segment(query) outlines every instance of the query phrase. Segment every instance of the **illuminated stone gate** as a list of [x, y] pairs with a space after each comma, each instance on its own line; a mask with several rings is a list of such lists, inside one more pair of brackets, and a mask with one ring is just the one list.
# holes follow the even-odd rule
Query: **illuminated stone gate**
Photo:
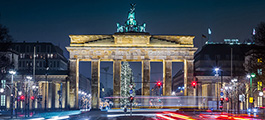
[[[194, 47], [193, 42], [194, 36], [168, 35], [151, 35], [145, 32], [145, 28], [141, 28], [142, 31], [136, 31], [140, 30], [135, 27], [142, 27], [135, 24], [131, 25], [129, 21], [127, 23], [123, 28], [119, 28], [118, 25], [117, 33], [110, 35], [70, 35], [71, 42], [69, 47], [66, 47], [70, 54], [70, 74], [69, 78], [70, 80], [68, 84], [70, 84], [69, 94], [67, 99], [70, 99], [70, 103], [67, 104], [74, 108], [78, 108], [78, 98], [79, 66], [79, 61], [91, 61], [91, 68], [92, 104], [92, 108], [96, 109], [99, 108], [100, 84], [100, 61], [113, 61], [113, 96], [120, 96], [120, 86], [121, 64], [122, 61], [137, 61], [142, 63], [142, 96], [150, 96], [150, 62], [155, 61], [163, 62], [163, 95], [167, 96], [171, 95], [172, 83], [172, 62], [184, 62], [184, 85], [185, 89], [184, 94], [185, 95], [193, 96], [193, 88], [191, 88], [189, 84], [193, 81], [193, 64], [194, 52], [198, 49]], [[115, 99], [114, 103], [118, 103], [119, 99]], [[130, 17], [130, 14], [134, 8], [131, 8], [129, 15]], [[130, 19], [128, 16], [128, 20]]]

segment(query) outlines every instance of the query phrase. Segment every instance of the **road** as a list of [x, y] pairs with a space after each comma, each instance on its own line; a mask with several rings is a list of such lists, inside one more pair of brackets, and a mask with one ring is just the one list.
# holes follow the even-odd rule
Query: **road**
[[238, 115], [234, 114], [230, 114], [218, 112], [174, 112], [170, 111], [156, 112], [147, 112], [149, 111], [143, 112], [144, 111], [138, 112], [134, 112], [131, 117], [129, 113], [125, 114], [120, 112], [108, 112], [94, 111], [90, 111], [74, 116], [70, 116], [70, 118], [68, 119], [75, 120], [216, 120], [214, 119], [223, 120], [234, 120], [238, 119], [243, 120], [260, 120], [263, 118], [261, 117], [256, 117], [243, 114]]
[[[34, 116], [29, 118], [22, 117], [24, 116], [17, 118], [19, 119], [40, 120], [44, 120], [45, 118], [49, 120], [61, 119], [66, 120], [217, 120], [261, 120], [265, 117], [261, 115], [259, 117], [257, 114], [257, 116], [245, 114], [235, 114], [218, 112], [206, 111], [177, 111], [173, 109], [141, 109], [133, 110], [132, 115], [130, 117], [130, 113], [124, 114], [123, 110], [119, 110], [115, 109], [117, 110], [102, 111], [98, 110], [85, 111], [80, 114], [80, 110], [78, 114], [72, 114], [78, 110], [72, 111], [66, 111], [62, 113], [66, 113], [68, 114], [64, 114], [55, 112], [45, 112], [38, 116]], [[0, 119], [10, 119], [10, 116], [0, 116]], [[46, 116], [49, 115], [56, 115], [52, 117], [50, 117]]]

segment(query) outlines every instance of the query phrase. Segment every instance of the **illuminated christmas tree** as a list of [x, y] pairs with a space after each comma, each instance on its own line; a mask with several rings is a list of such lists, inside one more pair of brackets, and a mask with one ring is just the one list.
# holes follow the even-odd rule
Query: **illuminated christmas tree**
[[[135, 96], [135, 86], [133, 78], [133, 73], [128, 62], [123, 62], [122, 66], [121, 67], [121, 97], [125, 97], [120, 99], [120, 103], [121, 107], [126, 106], [124, 105], [129, 105], [129, 102], [130, 104], [128, 97], [129, 99], [130, 95]], [[130, 93], [130, 89], [131, 90], [133, 91], [131, 95]], [[132, 88], [130, 87], [132, 84]]]

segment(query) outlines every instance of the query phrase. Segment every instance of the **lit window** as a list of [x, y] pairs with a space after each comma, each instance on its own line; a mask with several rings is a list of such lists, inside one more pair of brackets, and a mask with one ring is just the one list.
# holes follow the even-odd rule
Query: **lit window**
[[260, 63], [262, 63], [262, 58], [258, 58], [257, 62]]
[[1, 80], [2, 88], [5, 88], [6, 86], [6, 80]]
[[1, 95], [1, 106], [5, 106], [5, 95]]
[[257, 73], [260, 75], [262, 75], [262, 69], [257, 69]]

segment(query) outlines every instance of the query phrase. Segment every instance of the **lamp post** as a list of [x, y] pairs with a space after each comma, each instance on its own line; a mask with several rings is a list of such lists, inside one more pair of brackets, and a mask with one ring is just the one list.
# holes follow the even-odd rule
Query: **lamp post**
[[[239, 96], [238, 92], [237, 88], [238, 90], [237, 85], [237, 81], [239, 80], [235, 79], [232, 79], [231, 82], [232, 82], [234, 87], [234, 91], [236, 95], [237, 101], [237, 108], [239, 112]], [[234, 104], [233, 108], [235, 112], [236, 109], [236, 106]], [[236, 101], [235, 100], [235, 102], [236, 102]], [[231, 105], [232, 105], [232, 104], [231, 103]]]
[[10, 101], [11, 106], [10, 104], [11, 110], [11, 118], [13, 118], [13, 107], [14, 103], [13, 98], [13, 82], [14, 76], [16, 73], [16, 71], [12, 70], [11, 71], [10, 69], [9, 74], [11, 74], [11, 103]]
[[184, 86], [182, 87], [178, 87], [178, 88], [180, 91], [180, 93], [183, 93], [185, 88]]
[[[248, 73], [247, 78], [251, 79], [250, 80], [250, 97], [253, 97], [252, 90], [253, 92], [252, 87], [253, 87], [252, 84], [253, 78], [256, 76], [255, 73], [251, 73], [250, 76]], [[250, 107], [252, 108], [252, 104], [249, 102]]]
[[[27, 90], [29, 90], [28, 86], [29, 88], [29, 83], [32, 79], [32, 76], [28, 76], [30, 75], [26, 76], [27, 81], [26, 82], [26, 93], [25, 91], [26, 95], [25, 105], [26, 103], [25, 108], [26, 109], [26, 107], [28, 107], [28, 118], [29, 116], [29, 91]], [[27, 114], [26, 110], [25, 110], [25, 118], [26, 116], [26, 112]]]
[[[219, 89], [219, 82], [218, 84], [219, 80], [217, 78], [217, 96], [216, 94], [217, 100], [216, 99], [217, 103], [217, 111], [219, 108], [219, 101], [218, 98], [219, 100], [218, 95], [219, 91], [218, 93]], [[219, 74], [219, 70], [221, 70], [217, 67], [213, 70], [215, 70], [215, 76], [217, 76], [218, 78]]]

